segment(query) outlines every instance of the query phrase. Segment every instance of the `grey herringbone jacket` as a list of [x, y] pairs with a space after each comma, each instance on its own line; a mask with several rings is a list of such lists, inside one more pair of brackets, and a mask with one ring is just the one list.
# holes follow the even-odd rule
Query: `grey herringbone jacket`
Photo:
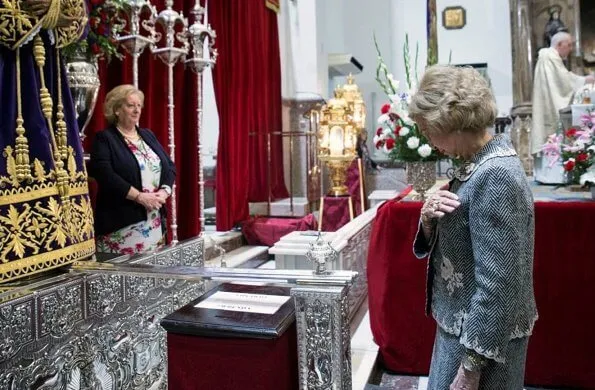
[[439, 326], [447, 332], [460, 337], [461, 344], [489, 358], [503, 362], [509, 340], [530, 335], [537, 317], [533, 288], [534, 208], [532, 193], [522, 166], [509, 140], [504, 136], [496, 136], [469, 162], [458, 168], [450, 185], [450, 190], [459, 196], [461, 204], [454, 212], [440, 219], [430, 240], [425, 239], [423, 232], [419, 231], [414, 244], [415, 255], [420, 258], [430, 257], [428, 269], [428, 303]]

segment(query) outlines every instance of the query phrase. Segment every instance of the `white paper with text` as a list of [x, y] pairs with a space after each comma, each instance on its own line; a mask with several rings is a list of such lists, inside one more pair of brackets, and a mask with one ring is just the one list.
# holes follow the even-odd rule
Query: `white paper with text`
[[273, 314], [285, 303], [292, 297], [288, 296], [270, 295], [260, 294], [242, 293], [218, 291], [194, 306], [200, 308], [224, 310], [265, 314]]

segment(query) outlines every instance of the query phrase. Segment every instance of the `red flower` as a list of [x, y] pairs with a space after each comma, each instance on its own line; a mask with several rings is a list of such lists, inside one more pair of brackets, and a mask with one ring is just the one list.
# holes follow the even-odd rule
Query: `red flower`
[[98, 44], [94, 43], [91, 46], [91, 52], [92, 50], [93, 54], [97, 54], [96, 55], [101, 53], [101, 49]]
[[575, 165], [575, 161], [573, 160], [567, 160], [567, 161], [563, 163], [563, 168], [564, 166], [565, 171], [571, 171], [574, 169]]
[[396, 126], [394, 130], [394, 132], [395, 136], [399, 136], [399, 131], [400, 131], [402, 127], [400, 126]]
[[97, 18], [91, 17], [89, 21], [90, 27], [93, 29], [95, 29], [97, 26], [99, 22], [99, 20]]
[[390, 150], [395, 146], [395, 140], [391, 138], [388, 138], [386, 141], [386, 147], [389, 151]]
[[576, 158], [576, 161], [580, 163], [580, 162], [584, 162], [588, 160], [589, 156], [587, 153], [581, 152], [583, 153], [578, 154]]
[[383, 132], [383, 128], [381, 127], [380, 126], [377, 130], [376, 134], [377, 136], [381, 136]]
[[384, 145], [384, 141], [383, 140], [379, 140], [376, 144], [375, 146], [378, 150], [379, 149]]
[[577, 131], [577, 129], [575, 128], [569, 128], [565, 133], [566, 136], [569, 137], [574, 137], [576, 135]]
[[390, 104], [384, 104], [381, 108], [381, 113], [383, 114], [387, 114], [390, 110]]
[[105, 36], [109, 33], [109, 30], [106, 24], [100, 24], [97, 29], [97, 34]]

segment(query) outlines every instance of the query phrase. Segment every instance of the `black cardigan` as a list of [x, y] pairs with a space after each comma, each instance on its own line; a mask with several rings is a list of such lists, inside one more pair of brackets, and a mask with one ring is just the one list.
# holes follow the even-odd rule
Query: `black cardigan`
[[[140, 168], [137, 160], [127, 145], [123, 136], [115, 127], [112, 126], [96, 134], [92, 148], [89, 169], [89, 173], [99, 184], [95, 214], [95, 235], [106, 235], [131, 224], [140, 222], [147, 218], [146, 209], [141, 205], [126, 198], [131, 186], [142, 191]], [[173, 186], [176, 174], [175, 166], [152, 132], [148, 129], [138, 128], [139, 135], [143, 140], [159, 157], [161, 161], [161, 176], [159, 185]], [[162, 217], [164, 218], [166, 207], [160, 209]]]

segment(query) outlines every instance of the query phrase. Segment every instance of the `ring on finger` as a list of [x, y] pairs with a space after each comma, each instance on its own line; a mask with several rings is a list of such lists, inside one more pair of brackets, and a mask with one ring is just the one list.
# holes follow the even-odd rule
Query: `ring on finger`
[[441, 205], [441, 202], [439, 198], [434, 198], [436, 199], [433, 199], [431, 208], [433, 212], [435, 212], [439, 210]]

